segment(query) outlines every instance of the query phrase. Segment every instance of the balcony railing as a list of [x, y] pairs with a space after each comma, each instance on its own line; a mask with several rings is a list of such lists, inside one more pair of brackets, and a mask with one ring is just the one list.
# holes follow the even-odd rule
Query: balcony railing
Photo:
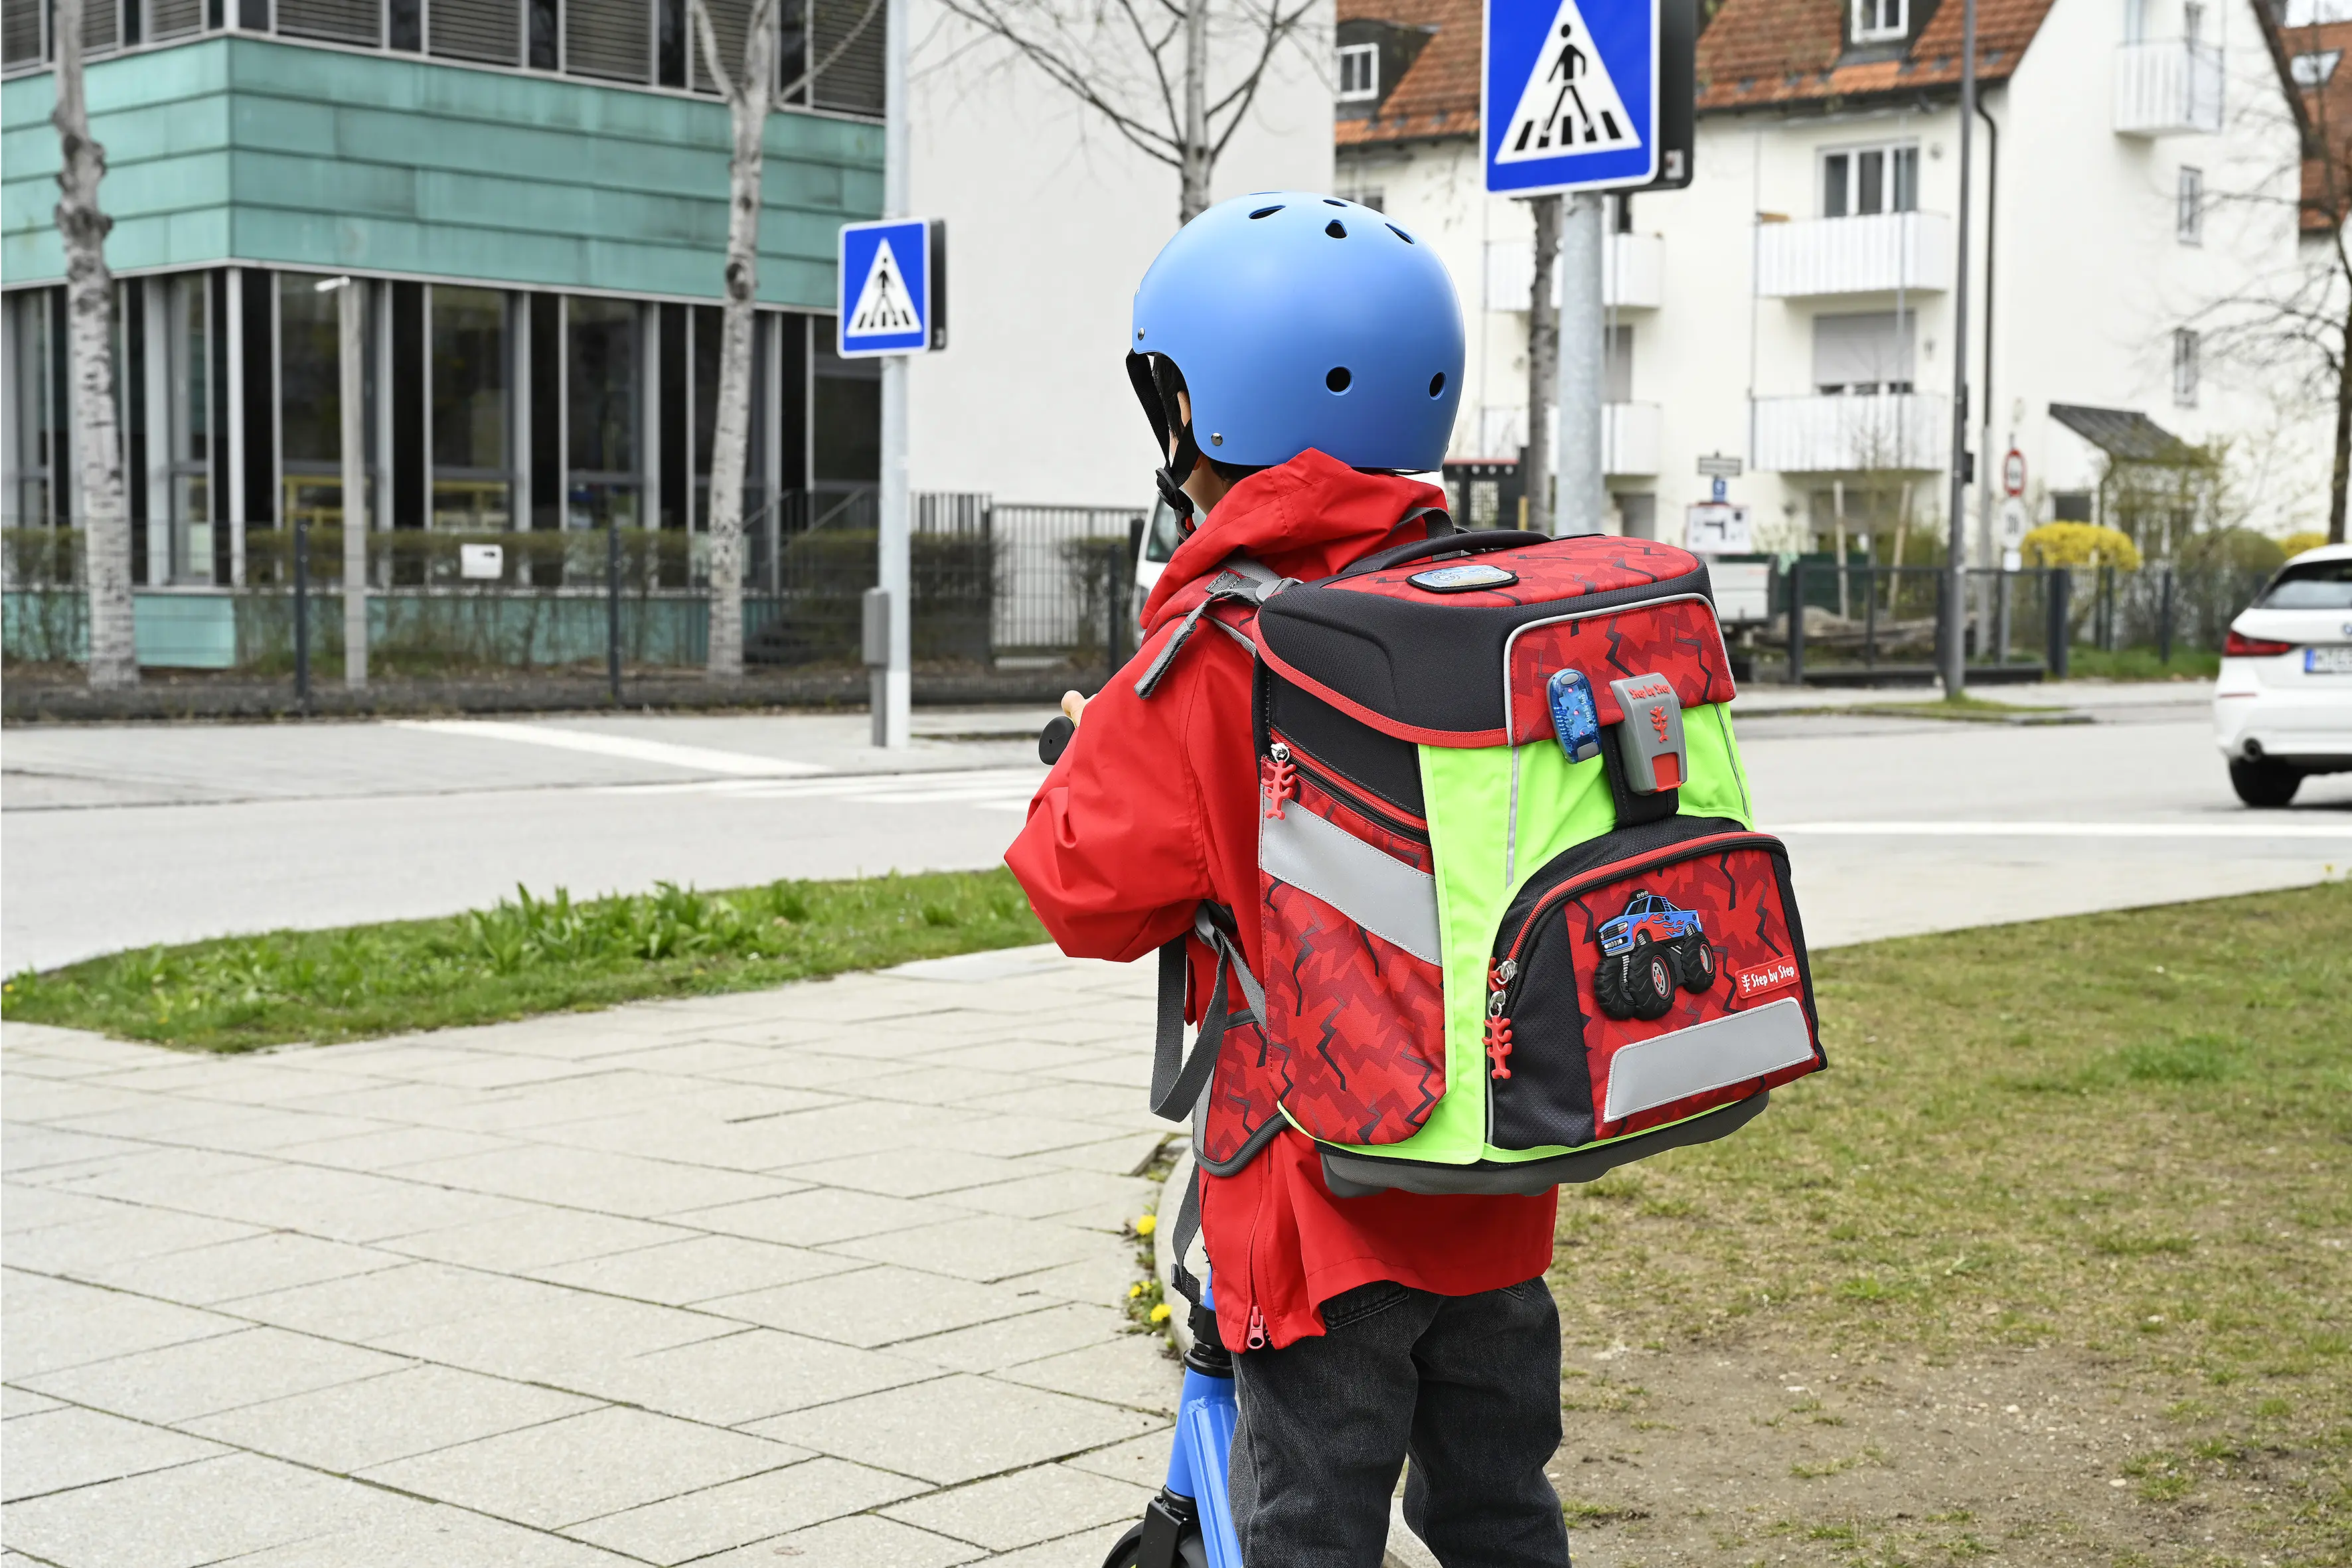
[[[1625, 233], [1606, 236], [1603, 251], [1603, 307], [1622, 310], [1657, 309], [1662, 304], [1663, 240], [1658, 235]], [[1533, 247], [1531, 240], [1489, 241], [1486, 248], [1485, 306], [1487, 310], [1526, 312], [1530, 303], [1533, 271]], [[1554, 269], [1553, 305], [1560, 301], [1561, 273]]]
[[1611, 476], [1647, 476], [1659, 472], [1660, 405], [1654, 403], [1607, 403], [1603, 407], [1603, 436], [1604, 472]]
[[1758, 231], [1757, 292], [1763, 297], [1795, 298], [1899, 290], [1939, 291], [1950, 289], [1953, 267], [1952, 228], [1946, 215], [1925, 212], [1906, 212], [1761, 224]]
[[1937, 471], [1946, 467], [1949, 446], [1948, 401], [1938, 395], [1912, 393], [1760, 397], [1752, 403], [1750, 466], [1758, 470], [1789, 472]]
[[2116, 55], [2114, 86], [2114, 129], [2118, 135], [2151, 137], [2220, 132], [2222, 126], [2224, 57], [2221, 47], [2185, 38], [2120, 45]]

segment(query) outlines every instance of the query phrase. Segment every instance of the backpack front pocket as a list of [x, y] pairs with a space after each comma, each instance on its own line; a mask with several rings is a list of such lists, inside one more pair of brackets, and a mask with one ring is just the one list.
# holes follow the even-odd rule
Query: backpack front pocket
[[1579, 1145], [1635, 1132], [1722, 1107], [1825, 1066], [1819, 1047], [1810, 978], [1781, 844], [1725, 820], [1680, 817], [1606, 836], [1560, 854], [1520, 890], [1500, 926], [1490, 967], [1487, 1028], [1489, 1143], [1507, 1151]]
[[1435, 884], [1426, 826], [1374, 804], [1277, 738], [1262, 763], [1263, 803], [1259, 847], [1268, 1031], [1286, 1047], [1290, 1086], [1282, 1101], [1295, 1122], [1315, 1138], [1349, 1144], [1397, 1143], [1419, 1131], [1446, 1090], [1443, 995]]

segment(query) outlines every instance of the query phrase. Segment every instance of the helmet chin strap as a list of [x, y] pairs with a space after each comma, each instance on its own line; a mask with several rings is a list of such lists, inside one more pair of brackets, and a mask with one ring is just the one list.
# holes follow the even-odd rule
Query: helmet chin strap
[[1190, 422], [1177, 422], [1163, 401], [1149, 354], [1131, 353], [1126, 357], [1129, 377], [1152, 428], [1158, 450], [1169, 452], [1171, 437], [1175, 447], [1168, 463], [1154, 473], [1157, 491], [1177, 515], [1181, 529], [1188, 534], [1198, 524], [1197, 505], [1181, 487], [1202, 459]]

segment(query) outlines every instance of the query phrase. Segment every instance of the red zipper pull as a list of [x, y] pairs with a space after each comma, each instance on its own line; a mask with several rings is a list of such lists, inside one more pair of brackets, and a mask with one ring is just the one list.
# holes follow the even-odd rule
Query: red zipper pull
[[1269, 784], [1267, 817], [1277, 818], [1284, 817], [1284, 802], [1297, 797], [1297, 784], [1295, 765], [1286, 743], [1276, 741], [1269, 751], [1273, 764]]
[[1245, 1348], [1251, 1350], [1263, 1349], [1268, 1342], [1261, 1312], [1258, 1307], [1253, 1304], [1249, 1320]]
[[1505, 959], [1490, 966], [1490, 994], [1486, 1010], [1484, 1042], [1485, 1053], [1490, 1062], [1490, 1078], [1508, 1080], [1513, 1075], [1507, 1064], [1512, 1051], [1512, 1032], [1510, 1020], [1505, 1014], [1508, 986], [1517, 976], [1518, 966], [1514, 960]]

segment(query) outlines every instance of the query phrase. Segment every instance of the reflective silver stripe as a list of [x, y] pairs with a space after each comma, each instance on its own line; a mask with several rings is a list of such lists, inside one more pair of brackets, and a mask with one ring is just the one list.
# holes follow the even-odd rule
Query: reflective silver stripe
[[1813, 1058], [1813, 1047], [1802, 1006], [1795, 997], [1782, 997], [1753, 1010], [1733, 1014], [1622, 1047], [1610, 1061], [1603, 1119], [1612, 1121], [1693, 1095], [1736, 1085]]
[[1266, 874], [1323, 900], [1357, 924], [1427, 963], [1439, 964], [1442, 954], [1435, 878], [1348, 833], [1293, 802], [1279, 817], [1268, 816], [1261, 822], [1260, 865]]

